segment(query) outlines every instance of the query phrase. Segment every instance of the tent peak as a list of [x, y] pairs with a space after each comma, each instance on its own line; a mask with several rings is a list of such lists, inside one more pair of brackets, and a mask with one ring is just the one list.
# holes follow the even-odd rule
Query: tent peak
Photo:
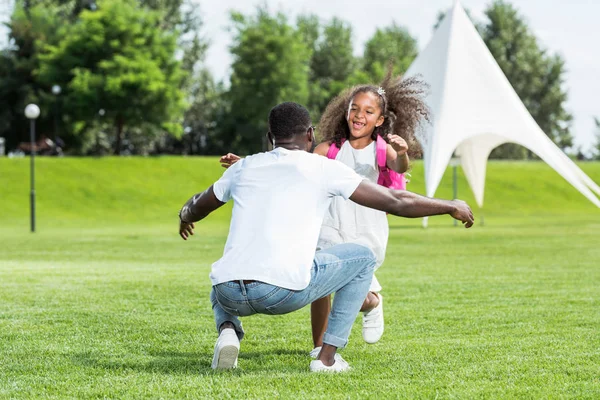
[[419, 139], [423, 148], [426, 190], [426, 196], [434, 196], [453, 152], [460, 153], [462, 167], [480, 208], [483, 204], [487, 160], [490, 153], [497, 146], [507, 142], [516, 143], [529, 149], [549, 165], [595, 205], [600, 208], [600, 191], [600, 187], [569, 159], [541, 129], [528, 111], [483, 40], [459, 0], [453, 0], [453, 6], [446, 14], [427, 45], [419, 54], [407, 71], [406, 76], [420, 75], [431, 87], [425, 100], [432, 111], [432, 123], [424, 126], [424, 130]]

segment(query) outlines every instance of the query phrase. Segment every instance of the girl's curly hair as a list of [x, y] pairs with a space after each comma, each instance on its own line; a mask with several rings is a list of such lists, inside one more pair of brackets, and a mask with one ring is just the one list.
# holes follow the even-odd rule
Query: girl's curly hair
[[401, 75], [393, 78], [391, 67], [381, 85], [385, 92], [384, 94], [379, 94], [377, 85], [364, 85], [356, 86], [346, 90], [331, 101], [326, 108], [318, 124], [318, 129], [321, 139], [329, 143], [336, 143], [339, 149], [342, 140], [351, 137], [347, 121], [347, 114], [351, 100], [357, 93], [371, 92], [378, 96], [380, 108], [385, 119], [382, 125], [374, 130], [372, 137], [376, 141], [376, 135], [380, 135], [385, 139], [388, 134], [395, 134], [401, 136], [407, 143], [409, 147], [408, 154], [411, 159], [421, 155], [421, 147], [417, 139], [417, 132], [423, 120], [430, 122], [430, 111], [424, 100], [427, 91], [429, 86], [417, 76], [404, 79]]

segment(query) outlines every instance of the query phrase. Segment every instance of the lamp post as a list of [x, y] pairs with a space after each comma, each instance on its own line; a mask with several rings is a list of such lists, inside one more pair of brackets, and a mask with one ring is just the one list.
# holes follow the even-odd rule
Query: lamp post
[[52, 93], [56, 96], [54, 111], [54, 137], [55, 141], [58, 134], [58, 115], [59, 111], [58, 100], [58, 96], [61, 94], [62, 90], [61, 86], [54, 84], [51, 89]]
[[184, 130], [184, 135], [188, 136], [186, 137], [188, 138], [184, 139], [189, 141], [189, 155], [193, 155], [194, 153], [194, 144], [193, 139], [191, 134], [192, 132], [192, 128], [189, 126], [185, 126], [183, 132]]
[[35, 232], [35, 171], [34, 167], [35, 155], [35, 120], [39, 117], [40, 113], [39, 107], [35, 104], [28, 104], [25, 109], [25, 115], [30, 121], [30, 198], [31, 232]]
[[103, 131], [104, 126], [103, 124], [106, 113], [105, 109], [101, 108], [100, 110], [99, 108], [98, 114], [100, 118], [100, 127], [102, 130], [98, 130], [96, 134], [96, 156], [102, 156], [100, 140], [101, 138], [101, 134], [103, 134]]

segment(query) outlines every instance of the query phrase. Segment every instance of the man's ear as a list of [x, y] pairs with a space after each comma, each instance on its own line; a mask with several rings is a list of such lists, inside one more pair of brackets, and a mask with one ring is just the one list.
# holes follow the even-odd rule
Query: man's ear
[[275, 146], [275, 141], [273, 136], [271, 132], [269, 130], [266, 135], [268, 139], [272, 146]]
[[311, 126], [307, 132], [308, 138], [309, 147], [307, 151], [311, 153], [313, 153], [317, 145], [317, 142], [316, 137], [314, 131], [314, 127]]
[[314, 131], [314, 127], [311, 126], [307, 131], [307, 138], [309, 142], [315, 142], [316, 140], [315, 134]]

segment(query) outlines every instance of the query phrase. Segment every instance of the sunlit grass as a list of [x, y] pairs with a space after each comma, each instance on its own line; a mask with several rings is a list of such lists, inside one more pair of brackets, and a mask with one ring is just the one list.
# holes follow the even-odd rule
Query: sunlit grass
[[[213, 373], [210, 365], [216, 333], [210, 307], [208, 274], [211, 263], [221, 255], [227, 232], [228, 208], [200, 224], [196, 237], [185, 243], [176, 234], [176, 211], [186, 198], [219, 175], [213, 159], [160, 158], [156, 159], [41, 159], [37, 234], [28, 233], [27, 181], [21, 183], [23, 160], [2, 160], [0, 231], [0, 398], [62, 397], [95, 398], [436, 398], [600, 398], [600, 212], [546, 166], [538, 163], [491, 163], [489, 170], [485, 225], [468, 230], [453, 227], [448, 217], [432, 218], [430, 230], [420, 229], [420, 221], [391, 218], [391, 237], [386, 263], [378, 272], [385, 299], [386, 332], [379, 344], [367, 345], [360, 336], [360, 319], [355, 325], [348, 348], [342, 353], [354, 370], [339, 376], [316, 376], [307, 372], [311, 345], [308, 309], [284, 316], [256, 316], [243, 319], [247, 335], [242, 344], [238, 370]], [[600, 181], [598, 163], [583, 165], [595, 181]], [[438, 195], [449, 196], [451, 183], [445, 179]], [[68, 178], [73, 171], [81, 171], [81, 178]], [[467, 194], [465, 182], [461, 180], [460, 193]], [[416, 170], [411, 184], [419, 188]], [[53, 176], [53, 184], [43, 181]]]

